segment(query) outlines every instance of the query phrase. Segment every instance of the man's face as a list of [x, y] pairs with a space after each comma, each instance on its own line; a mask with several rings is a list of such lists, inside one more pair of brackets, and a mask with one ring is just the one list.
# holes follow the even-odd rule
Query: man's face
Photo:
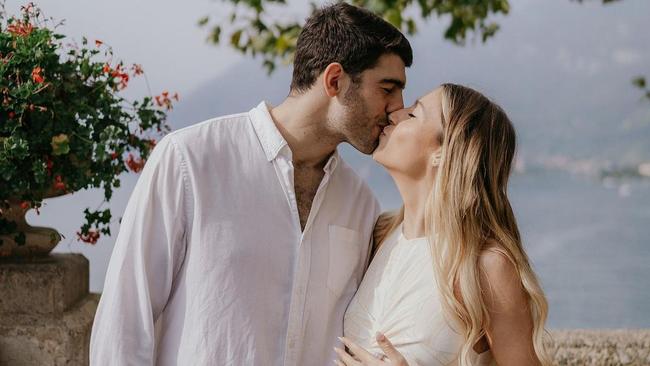
[[352, 83], [345, 93], [342, 99], [343, 109], [339, 123], [340, 131], [344, 136], [346, 141], [362, 153], [369, 154], [373, 152], [378, 145], [379, 137], [382, 130], [388, 123], [388, 114], [403, 108], [403, 101], [402, 92], [406, 83], [405, 65], [399, 56], [392, 54], [385, 54], [380, 57], [376, 66], [361, 73], [358, 83]]

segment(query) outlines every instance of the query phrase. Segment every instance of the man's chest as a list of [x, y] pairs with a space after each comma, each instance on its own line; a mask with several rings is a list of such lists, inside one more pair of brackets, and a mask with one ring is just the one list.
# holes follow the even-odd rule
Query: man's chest
[[312, 207], [314, 199], [318, 191], [318, 189], [324, 176], [324, 173], [322, 169], [318, 170], [312, 169], [296, 169], [294, 173], [294, 183], [296, 198], [301, 225], [302, 228], [304, 229]]

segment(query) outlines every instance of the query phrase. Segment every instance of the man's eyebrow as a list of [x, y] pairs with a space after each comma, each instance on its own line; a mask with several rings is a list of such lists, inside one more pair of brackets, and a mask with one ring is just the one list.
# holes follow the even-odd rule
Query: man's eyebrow
[[380, 83], [390, 83], [395, 85], [401, 89], [404, 89], [405, 87], [405, 82], [402, 81], [402, 80], [391, 78], [385, 78], [381, 80]]

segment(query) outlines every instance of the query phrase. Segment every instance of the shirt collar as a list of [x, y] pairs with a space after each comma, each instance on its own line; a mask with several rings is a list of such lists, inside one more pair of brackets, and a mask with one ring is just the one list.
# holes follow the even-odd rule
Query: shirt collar
[[331, 174], [337, 166], [340, 159], [338, 149], [338, 147], [330, 157], [324, 168], [324, 171], [329, 174]]
[[[286, 141], [277, 128], [273, 120], [269, 111], [271, 106], [267, 101], [262, 101], [254, 108], [249, 111], [249, 115], [251, 119], [253, 126], [265, 153], [268, 162], [273, 160], [281, 153], [291, 160], [291, 150]], [[330, 157], [324, 168], [325, 173], [332, 173], [340, 161], [340, 156], [337, 148]]]
[[249, 115], [256, 133], [259, 139], [268, 161], [274, 160], [282, 150], [290, 152], [290, 150], [287, 143], [275, 125], [269, 111], [270, 105], [265, 101], [261, 101], [258, 106], [249, 111]]

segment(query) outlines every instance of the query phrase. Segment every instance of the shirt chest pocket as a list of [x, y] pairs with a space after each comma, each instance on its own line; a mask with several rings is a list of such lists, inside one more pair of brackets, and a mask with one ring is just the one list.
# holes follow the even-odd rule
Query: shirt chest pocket
[[340, 226], [334, 225], [329, 225], [329, 263], [327, 281], [327, 285], [332, 294], [337, 298], [344, 294], [355, 291], [358, 284], [358, 273], [361, 269], [361, 254], [364, 249], [365, 244], [363, 242], [361, 233], [355, 230]]

